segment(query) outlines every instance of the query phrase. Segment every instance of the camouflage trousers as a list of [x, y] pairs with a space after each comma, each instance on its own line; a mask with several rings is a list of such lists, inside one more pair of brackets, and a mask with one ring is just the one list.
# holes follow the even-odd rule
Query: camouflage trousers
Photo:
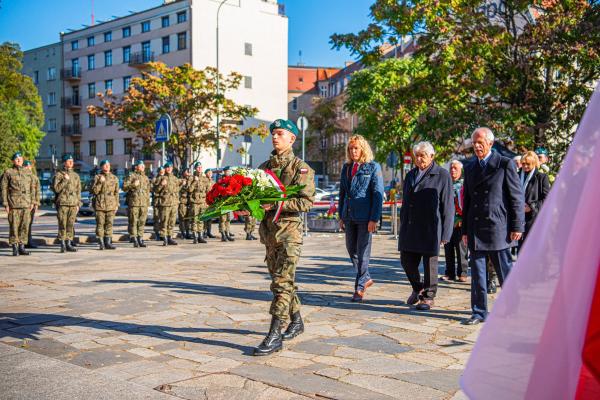
[[128, 232], [131, 237], [143, 237], [144, 233], [145, 224], [147, 219], [148, 207], [142, 206], [133, 206], [128, 208]]
[[153, 229], [155, 232], [159, 232], [160, 230], [160, 207], [158, 206], [153, 206]]
[[105, 237], [112, 237], [113, 229], [113, 223], [116, 211], [100, 211], [96, 210], [95, 214], [96, 222], [96, 236], [100, 238]]
[[202, 204], [191, 203], [188, 212], [188, 218], [190, 219], [193, 232], [198, 233], [203, 232], [205, 226], [205, 222], [200, 220], [198, 217], [205, 211], [207, 207]]
[[191, 225], [191, 220], [189, 219], [188, 212], [188, 204], [184, 204], [180, 203], [178, 207], [178, 211], [179, 229], [182, 235], [183, 236], [186, 232], [190, 231]]
[[290, 316], [300, 310], [300, 303], [295, 282], [296, 269], [301, 252], [302, 236], [302, 221], [298, 218], [293, 218], [281, 220], [277, 223], [272, 222], [272, 217], [268, 216], [261, 222], [259, 230], [261, 242], [265, 244], [266, 250], [265, 260], [272, 280], [270, 287], [273, 294], [273, 298], [270, 308], [270, 314], [284, 321], [288, 320]]
[[176, 223], [177, 215], [177, 206], [160, 206], [160, 233], [162, 237], [169, 236], [173, 236], [173, 230]]
[[230, 222], [231, 218], [229, 212], [225, 214], [221, 215], [219, 221], [219, 232], [222, 233], [226, 232], [230, 232]]
[[29, 227], [29, 221], [31, 217], [30, 210], [29, 208], [21, 208], [15, 209], [11, 208], [8, 214], [9, 228], [9, 245], [18, 244], [24, 244], [28, 241]]
[[246, 234], [251, 234], [254, 232], [256, 224], [256, 219], [253, 217], [249, 215], [250, 216], [245, 216], [244, 221], [245, 225], [244, 226], [244, 230]]
[[74, 240], [74, 226], [76, 219], [78, 208], [77, 206], [58, 206], [57, 214], [58, 224], [58, 239], [62, 241], [63, 240]]

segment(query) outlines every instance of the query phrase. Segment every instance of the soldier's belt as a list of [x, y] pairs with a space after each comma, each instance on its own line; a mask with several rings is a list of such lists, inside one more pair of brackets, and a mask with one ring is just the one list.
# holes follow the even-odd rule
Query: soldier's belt
[[[280, 218], [301, 217], [299, 216], [301, 216], [299, 212], [281, 212], [280, 214]], [[270, 216], [271, 216], [275, 215], [276, 211], [274, 210], [270, 210], [265, 213]]]

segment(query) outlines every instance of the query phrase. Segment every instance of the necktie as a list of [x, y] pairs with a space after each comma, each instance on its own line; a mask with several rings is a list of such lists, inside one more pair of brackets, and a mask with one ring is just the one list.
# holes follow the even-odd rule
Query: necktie
[[482, 169], [485, 169], [486, 165], [486, 161], [483, 159], [479, 161], [479, 163]]
[[351, 177], [352, 175], [352, 179], [354, 177], [358, 169], [359, 165], [358, 163], [354, 163], [352, 170]]

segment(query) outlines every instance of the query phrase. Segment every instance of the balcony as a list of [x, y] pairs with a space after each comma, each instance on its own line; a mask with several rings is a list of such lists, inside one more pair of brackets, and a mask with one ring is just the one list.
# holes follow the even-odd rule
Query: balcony
[[80, 110], [82, 106], [81, 100], [81, 96], [65, 96], [67, 97], [62, 97], [61, 102], [62, 109], [63, 108], [73, 110]]
[[65, 68], [61, 70], [61, 79], [73, 82], [79, 82], [81, 79], [81, 69], [78, 67], [73, 67], [71, 68]]
[[140, 52], [131, 54], [130, 59], [128, 63], [130, 67], [142, 68], [146, 67], [147, 63], [156, 61], [155, 60], [154, 52]]
[[67, 136], [76, 137], [83, 135], [82, 134], [81, 124], [77, 123], [72, 123], [74, 124], [68, 124], [62, 125], [62, 127], [61, 131], [63, 136]]

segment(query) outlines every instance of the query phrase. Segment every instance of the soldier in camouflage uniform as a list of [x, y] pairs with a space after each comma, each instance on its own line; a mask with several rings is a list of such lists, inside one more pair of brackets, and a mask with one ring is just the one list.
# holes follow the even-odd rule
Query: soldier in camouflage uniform
[[178, 213], [179, 227], [181, 238], [187, 239], [191, 238], [190, 232], [190, 228], [191, 222], [188, 218], [189, 197], [188, 192], [189, 187], [191, 179], [191, 175], [189, 169], [186, 168], [183, 172], [182, 176], [179, 180], [179, 200]]
[[147, 247], [143, 240], [144, 233], [144, 229], [147, 217], [148, 209], [150, 202], [150, 182], [145, 173], [145, 163], [141, 160], [137, 160], [134, 166], [135, 170], [125, 180], [123, 184], [123, 190], [127, 193], [126, 198], [128, 209], [128, 232], [135, 248], [143, 248]]
[[55, 205], [57, 210], [58, 228], [58, 237], [60, 244], [60, 249], [61, 253], [67, 252], [77, 252], [76, 248], [73, 246], [74, 236], [74, 226], [81, 203], [81, 183], [79, 175], [73, 169], [74, 162], [72, 154], [66, 154], [62, 156], [63, 164], [63, 169], [55, 174], [52, 181], [52, 189], [55, 194]]
[[31, 174], [23, 168], [23, 158], [21, 152], [17, 152], [12, 156], [13, 166], [6, 170], [2, 176], [1, 183], [2, 201], [8, 215], [9, 225], [9, 243], [12, 248], [12, 252], [13, 256], [24, 255], [31, 255], [25, 248], [24, 245], [28, 237], [28, 233], [30, 213], [34, 206], [33, 202], [34, 184]]
[[[273, 122], [270, 127], [274, 150], [269, 160], [258, 168], [273, 171], [279, 178], [284, 186], [295, 185], [304, 185], [303, 189], [299, 192], [298, 196], [284, 202], [279, 219], [275, 220], [277, 206], [272, 204], [263, 205], [266, 214], [260, 225], [260, 239], [266, 248], [266, 262], [272, 279], [271, 288], [273, 295], [270, 311], [272, 318], [269, 333], [260, 345], [254, 349], [254, 355], [266, 355], [282, 349], [282, 340], [289, 340], [304, 332], [304, 327], [300, 313], [300, 304], [295, 283], [295, 273], [301, 250], [303, 221], [300, 213], [309, 211], [314, 201], [315, 192], [314, 171], [304, 162], [293, 154], [292, 146], [298, 133], [298, 129], [292, 121], [279, 119]], [[282, 325], [289, 317], [291, 321], [282, 335], [281, 331]]]
[[100, 250], [108, 249], [113, 250], [117, 248], [112, 244], [113, 223], [116, 212], [119, 206], [119, 184], [118, 179], [110, 170], [110, 163], [107, 159], [100, 162], [101, 172], [95, 176], [92, 186], [91, 191], [94, 195], [94, 205], [96, 217], [96, 234]]
[[172, 239], [173, 231], [176, 222], [178, 205], [179, 187], [179, 180], [173, 173], [173, 165], [168, 161], [164, 166], [165, 174], [158, 179], [154, 187], [158, 199], [160, 218], [160, 233], [164, 240], [163, 245], [177, 245], [177, 242]]
[[244, 220], [245, 226], [244, 225], [244, 230], [246, 234], [246, 240], [257, 240], [257, 239], [253, 234], [256, 224], [256, 219], [250, 215], [246, 216], [245, 216]]
[[38, 247], [33, 244], [32, 237], [32, 227], [36, 211], [41, 204], [40, 182], [32, 167], [32, 163], [28, 160], [25, 160], [23, 164], [24, 168], [30, 172], [34, 183], [34, 188], [33, 199], [32, 199], [34, 206], [31, 211], [30, 215], [30, 219], [28, 231], [28, 239], [27, 244], [24, 246], [29, 249], [35, 249]]
[[160, 216], [159, 197], [155, 190], [157, 183], [160, 177], [164, 176], [164, 169], [161, 165], [157, 170], [157, 175], [152, 179], [151, 184], [152, 197], [153, 215], [153, 225], [154, 237], [156, 241], [162, 241], [160, 234]]
[[[230, 213], [226, 213], [219, 216], [219, 231], [221, 235], [221, 242], [231, 241], [235, 240], [232, 233], [230, 231], [230, 219], [231, 221]], [[223, 168], [223, 176], [231, 176], [232, 170], [231, 172], [231, 167], [227, 166]]]
[[[204, 228], [203, 236], [205, 239], [208, 238], [216, 238], [216, 236], [212, 234], [212, 223], [213, 223], [212, 219], [210, 219], [203, 222]], [[212, 187], [214, 183], [213, 178], [212, 180], [213, 171], [210, 169], [206, 169], [204, 173], [207, 180], [209, 184], [209, 192]]]
[[203, 237], [204, 225], [203, 221], [199, 220], [199, 216], [207, 209], [206, 196], [212, 185], [212, 181], [203, 174], [202, 165], [199, 161], [194, 164], [194, 174], [188, 187], [189, 195], [189, 212], [188, 217], [192, 224], [193, 236], [193, 243], [207, 243]]

